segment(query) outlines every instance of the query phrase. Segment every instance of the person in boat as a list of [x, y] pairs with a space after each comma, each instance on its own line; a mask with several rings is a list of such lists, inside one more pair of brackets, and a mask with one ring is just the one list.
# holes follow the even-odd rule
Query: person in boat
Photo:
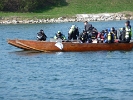
[[115, 34], [114, 35], [114, 40], [118, 39], [117, 34], [117, 29], [116, 31], [114, 27], [111, 28], [111, 33]]
[[41, 28], [40, 32], [37, 33], [37, 40], [40, 41], [46, 41], [47, 36], [45, 34], [43, 30]]
[[104, 37], [105, 31], [103, 30], [100, 32], [98, 32], [97, 39], [98, 43], [103, 43], [104, 39]]
[[78, 27], [77, 27], [74, 25], [72, 25], [68, 33], [68, 40], [74, 39], [72, 40], [77, 40], [77, 39], [79, 36], [79, 32]]
[[110, 30], [109, 28], [107, 38], [108, 43], [114, 43], [114, 35]]
[[104, 32], [104, 38], [103, 43], [107, 43], [108, 42], [107, 39], [108, 33], [108, 29], [105, 29]]
[[65, 34], [64, 36], [59, 30], [54, 37], [54, 39], [59, 39], [66, 40]]
[[130, 21], [129, 20], [125, 22], [125, 28], [126, 32], [125, 37], [125, 42], [128, 43], [130, 42], [131, 38], [131, 28]]
[[91, 25], [93, 24], [89, 24], [86, 20], [84, 23], [84, 28], [87, 33], [92, 33], [93, 26]]
[[105, 31], [104, 38], [104, 43], [114, 43], [114, 34], [110, 32], [110, 29], [106, 29]]
[[120, 27], [120, 31], [119, 42], [122, 43], [129, 43], [131, 39], [131, 34], [132, 36], [131, 32], [131, 28], [130, 21], [126, 21], [125, 23], [125, 27], [121, 28]]
[[96, 28], [93, 27], [91, 35], [92, 40], [93, 39], [97, 39], [98, 32]]
[[90, 38], [86, 31], [82, 30], [84, 31], [79, 35], [79, 39], [81, 43], [91, 43], [92, 42], [91, 37]]
[[124, 26], [123, 28], [121, 28], [119, 29], [120, 33], [119, 39], [119, 43], [125, 43], [126, 42], [125, 37], [126, 31]]

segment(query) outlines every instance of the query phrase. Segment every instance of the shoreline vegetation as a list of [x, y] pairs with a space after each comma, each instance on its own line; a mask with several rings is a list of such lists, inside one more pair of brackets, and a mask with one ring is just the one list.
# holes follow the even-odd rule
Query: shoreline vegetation
[[120, 20], [132, 20], [133, 18], [133, 0], [33, 0], [33, 2], [32, 2], [29, 0], [2, 0], [2, 2], [0, 2], [0, 24], [16, 24], [43, 23], [54, 23], [69, 22], [73, 22], [92, 21], [101, 21]]
[[28, 24], [43, 23], [55, 23], [70, 22], [76, 22], [91, 21], [106, 21], [121, 20], [132, 20], [133, 18], [133, 12], [121, 12], [117, 13], [107, 13], [91, 14], [77, 14], [73, 16], [66, 17], [50, 18], [45, 18], [29, 17], [30, 18], [21, 16], [4, 17], [0, 17], [0, 24]]

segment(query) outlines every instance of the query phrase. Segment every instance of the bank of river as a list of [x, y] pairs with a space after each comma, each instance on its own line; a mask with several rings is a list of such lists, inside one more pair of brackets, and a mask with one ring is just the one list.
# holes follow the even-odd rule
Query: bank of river
[[75, 22], [90, 21], [107, 21], [118, 20], [122, 20], [133, 19], [133, 16], [129, 14], [121, 13], [102, 13], [98, 14], [77, 14], [74, 16], [68, 18], [68, 17], [51, 18], [43, 19], [39, 19], [34, 17], [33, 19], [29, 18], [14, 17], [4, 18], [6, 17], [1, 17], [0, 22], [0, 24], [20, 24], [24, 23], [22, 24], [33, 23], [54, 23], [69, 22]]

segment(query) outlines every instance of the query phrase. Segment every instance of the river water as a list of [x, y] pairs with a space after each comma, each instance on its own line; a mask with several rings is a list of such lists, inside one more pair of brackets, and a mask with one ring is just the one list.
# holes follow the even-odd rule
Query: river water
[[[133, 51], [114, 51], [112, 52], [108, 51], [86, 52], [59, 52], [47, 53], [24, 51], [8, 44], [7, 43], [7, 38], [12, 39], [16, 38], [23, 39], [29, 39], [36, 40], [36, 34], [40, 29], [44, 29], [45, 32], [48, 38], [53, 37], [55, 33], [59, 30], [67, 36], [67, 33], [71, 25], [74, 24], [79, 27], [80, 33], [83, 29], [83, 22], [74, 22], [72, 23], [65, 23], [43, 24], [28, 24], [6, 25], [0, 25], [0, 68], [0, 100], [133, 100]], [[103, 29], [112, 27], [113, 26], [117, 29], [124, 26], [124, 21], [111, 21], [107, 22], [90, 22], [94, 26], [100, 31]], [[133, 21], [131, 21], [131, 25], [133, 26]]]

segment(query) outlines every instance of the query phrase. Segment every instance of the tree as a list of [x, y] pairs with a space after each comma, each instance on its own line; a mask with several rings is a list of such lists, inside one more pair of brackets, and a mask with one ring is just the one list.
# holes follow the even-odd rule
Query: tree
[[0, 11], [2, 11], [4, 7], [4, 1], [2, 0], [0, 0]]
[[6, 11], [12, 11], [10, 12], [18, 11], [20, 6], [20, 1], [22, 0], [2, 0], [4, 1], [4, 5], [3, 10]]
[[38, 1], [36, 0], [23, 0], [23, 2], [24, 6], [23, 4], [24, 8], [22, 10], [26, 12], [31, 12], [37, 9], [38, 3]]
[[37, 10], [40, 9], [50, 8], [51, 6], [55, 6], [63, 4], [61, 3], [66, 1], [64, 0], [0, 0], [0, 9], [1, 11], [16, 12], [32, 12]]

